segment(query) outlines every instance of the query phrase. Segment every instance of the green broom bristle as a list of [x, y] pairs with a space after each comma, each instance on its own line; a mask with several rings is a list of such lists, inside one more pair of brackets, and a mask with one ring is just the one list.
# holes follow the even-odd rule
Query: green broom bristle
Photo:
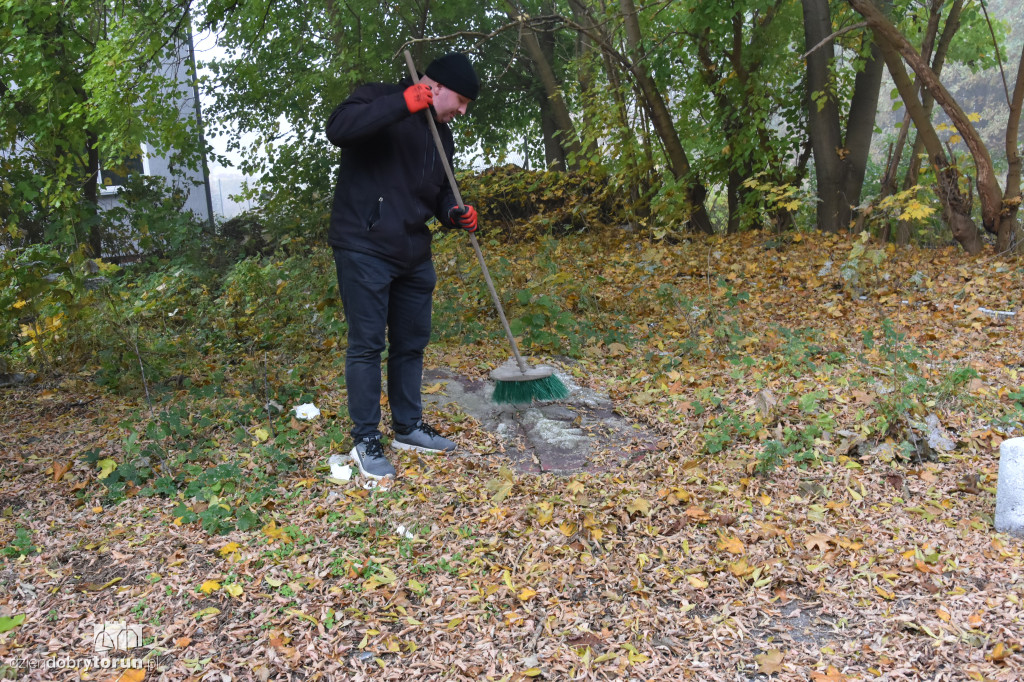
[[550, 401], [563, 400], [569, 396], [569, 390], [557, 376], [551, 375], [545, 378], [525, 381], [497, 381], [492, 396], [492, 401], [501, 404], [517, 404], [530, 403], [535, 400], [542, 401]]

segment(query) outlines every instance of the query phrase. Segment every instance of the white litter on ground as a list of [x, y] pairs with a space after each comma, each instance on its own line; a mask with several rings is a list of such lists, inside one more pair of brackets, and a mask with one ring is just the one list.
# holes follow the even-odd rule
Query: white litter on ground
[[307, 404], [300, 405], [294, 408], [295, 415], [297, 419], [306, 420], [313, 420], [321, 414], [320, 410], [312, 403], [305, 403]]
[[346, 462], [351, 461], [346, 456], [336, 454], [331, 456], [328, 461], [330, 466], [331, 473], [331, 477], [343, 481], [347, 481], [351, 480], [353, 473], [353, 468]]

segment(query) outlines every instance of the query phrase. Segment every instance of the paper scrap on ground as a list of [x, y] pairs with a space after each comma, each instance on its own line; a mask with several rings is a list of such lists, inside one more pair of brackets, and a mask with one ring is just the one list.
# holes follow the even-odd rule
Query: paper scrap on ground
[[313, 403], [305, 403], [307, 404], [300, 405], [294, 408], [296, 418], [304, 420], [312, 420], [320, 415], [320, 411]]
[[334, 455], [329, 458], [329, 463], [331, 471], [331, 477], [343, 481], [347, 481], [351, 480], [353, 473], [352, 467], [346, 463], [349, 460], [341, 455]]

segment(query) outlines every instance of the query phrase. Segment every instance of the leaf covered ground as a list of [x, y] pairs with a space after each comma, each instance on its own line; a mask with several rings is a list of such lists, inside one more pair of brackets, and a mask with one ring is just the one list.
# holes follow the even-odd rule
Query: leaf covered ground
[[[389, 491], [328, 480], [327, 455], [345, 449], [340, 351], [330, 339], [316, 339], [298, 368], [270, 352], [210, 357], [207, 372], [195, 367], [156, 404], [101, 389], [83, 372], [0, 392], [4, 478], [0, 486], [0, 666], [17, 679], [317, 680], [418, 679], [1012, 680], [1024, 665], [1024, 553], [1021, 542], [993, 527], [999, 443], [1021, 432], [1024, 404], [1020, 260], [967, 257], [954, 250], [895, 250], [848, 238], [755, 235], [661, 244], [624, 238], [576, 237], [488, 249], [524, 345], [580, 383], [610, 396], [620, 414], [659, 437], [657, 449], [630, 453], [625, 465], [567, 475], [513, 473], [506, 465], [503, 440], [451, 405], [426, 415], [461, 444], [460, 456], [400, 456], [400, 477]], [[506, 356], [465, 245], [446, 238], [438, 246], [439, 293], [435, 321], [453, 331], [429, 348], [426, 364], [480, 379]], [[144, 625], [141, 670], [55, 669], [55, 661], [95, 657], [93, 623], [120, 621]], [[321, 417], [300, 423], [289, 412], [300, 399], [316, 402]], [[277, 390], [293, 369], [302, 375], [303, 395]], [[245, 366], [263, 369], [238, 379]]]

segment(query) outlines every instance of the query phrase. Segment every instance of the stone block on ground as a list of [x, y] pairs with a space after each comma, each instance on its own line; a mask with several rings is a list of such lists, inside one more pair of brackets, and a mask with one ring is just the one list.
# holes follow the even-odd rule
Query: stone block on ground
[[1024, 538], [1024, 438], [1013, 438], [1002, 442], [1000, 452], [995, 515], [995, 526], [997, 531]]

